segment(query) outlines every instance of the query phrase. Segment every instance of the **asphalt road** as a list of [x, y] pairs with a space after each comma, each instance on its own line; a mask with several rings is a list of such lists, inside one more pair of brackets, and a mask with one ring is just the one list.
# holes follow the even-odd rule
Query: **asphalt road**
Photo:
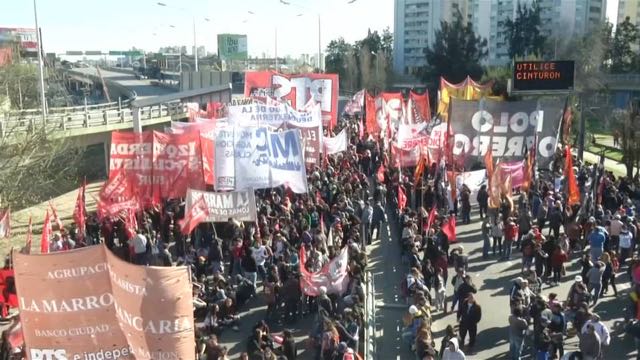
[[[151, 85], [151, 80], [139, 80], [133, 75], [124, 73], [109, 71], [101, 69], [100, 72], [103, 78], [118, 82], [120, 85], [133, 90], [137, 93], [137, 98], [140, 99], [147, 97], [159, 96], [173, 93], [176, 91], [163, 87]], [[76, 68], [73, 70], [93, 75], [97, 75], [97, 71], [96, 68], [91, 67], [89, 68]]]
[[[478, 333], [475, 353], [466, 359], [508, 359], [508, 330], [509, 302], [508, 295], [513, 279], [519, 276], [521, 265], [521, 253], [513, 252], [511, 261], [500, 261], [496, 259], [482, 260], [480, 225], [478, 214], [474, 211], [471, 225], [457, 225], [457, 236], [459, 243], [463, 244], [466, 253], [470, 256], [469, 271], [478, 290], [476, 298], [483, 311], [482, 319], [478, 326]], [[400, 296], [399, 285], [407, 270], [407, 266], [401, 264], [400, 249], [398, 241], [401, 231], [393, 226], [383, 228], [381, 240], [375, 241], [370, 250], [370, 269], [374, 275], [377, 306], [376, 340], [378, 360], [415, 359], [414, 355], [407, 346], [401, 343], [402, 323], [401, 318], [408, 307]], [[623, 313], [628, 286], [628, 276], [618, 274], [617, 283], [618, 291], [624, 294], [615, 299], [611, 294], [601, 299], [594, 309], [611, 330], [612, 336], [611, 344], [605, 351], [605, 359], [635, 359], [635, 348], [633, 339], [625, 335], [622, 329]], [[573, 254], [560, 286], [552, 287], [545, 284], [542, 289], [542, 294], [545, 299], [548, 293], [555, 292], [562, 299], [566, 298], [570, 286], [575, 276], [581, 270], [577, 264], [578, 254]], [[433, 333], [438, 351], [447, 325], [456, 323], [455, 315], [433, 312]], [[565, 340], [565, 351], [577, 350], [577, 337]], [[450, 284], [452, 273], [451, 267], [447, 287], [448, 303], [449, 307], [453, 288]]]

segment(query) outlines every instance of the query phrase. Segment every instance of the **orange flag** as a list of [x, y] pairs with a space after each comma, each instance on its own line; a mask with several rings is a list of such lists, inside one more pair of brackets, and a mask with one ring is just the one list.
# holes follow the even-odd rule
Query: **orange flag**
[[580, 204], [580, 194], [575, 175], [573, 169], [573, 162], [572, 158], [571, 149], [569, 145], [567, 145], [565, 151], [565, 164], [564, 175], [566, 179], [567, 189], [567, 201], [570, 206], [576, 204]]
[[380, 128], [377, 122], [376, 116], [376, 109], [375, 98], [365, 91], [365, 108], [366, 116], [365, 120], [366, 132], [376, 137], [379, 136]]
[[425, 169], [426, 161], [425, 157], [421, 154], [417, 165], [415, 170], [414, 177], [414, 184], [418, 185], [419, 181], [421, 178]]

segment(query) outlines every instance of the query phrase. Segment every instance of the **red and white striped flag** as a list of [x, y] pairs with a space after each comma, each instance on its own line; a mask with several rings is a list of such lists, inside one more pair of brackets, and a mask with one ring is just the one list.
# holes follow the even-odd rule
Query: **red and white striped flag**
[[58, 231], [62, 231], [64, 228], [62, 223], [59, 217], [58, 216], [57, 211], [52, 202], [50, 200], [49, 203], [52, 213], [52, 215], [56, 224], [58, 227]]
[[86, 184], [86, 179], [85, 179], [79, 191], [77, 198], [76, 204], [73, 215], [77, 228], [77, 239], [81, 241], [84, 239], [85, 232], [86, 226], [85, 196]]
[[45, 216], [41, 239], [41, 246], [40, 253], [45, 254], [49, 253], [49, 243], [51, 236], [52, 232], [50, 215], [49, 214], [49, 210], [47, 210]]
[[209, 210], [203, 195], [200, 199], [193, 203], [190, 209], [186, 209], [185, 218], [180, 220], [180, 224], [181, 232], [186, 235], [190, 234], [200, 222], [204, 221], [209, 215]]
[[0, 210], [0, 238], [7, 238], [10, 236], [11, 232], [10, 213], [10, 209], [6, 209]]

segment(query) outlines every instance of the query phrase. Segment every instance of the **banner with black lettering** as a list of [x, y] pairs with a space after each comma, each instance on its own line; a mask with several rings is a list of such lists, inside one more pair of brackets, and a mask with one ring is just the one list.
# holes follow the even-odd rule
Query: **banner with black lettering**
[[12, 258], [15, 270], [15, 280], [20, 310], [20, 319], [26, 347], [26, 358], [34, 360], [95, 359], [194, 359], [194, 328], [192, 287], [189, 269], [184, 266], [166, 267], [140, 266], [122, 261], [102, 244], [77, 249], [46, 254], [27, 255], [14, 251]]
[[453, 153], [458, 163], [463, 163], [465, 168], [469, 169], [482, 162], [482, 158], [488, 149], [492, 149], [494, 158], [503, 161], [515, 161], [523, 159], [525, 148], [531, 148], [536, 132], [538, 141], [536, 145], [538, 166], [545, 169], [553, 159], [556, 147], [556, 139], [560, 118], [562, 114], [563, 102], [558, 100], [530, 100], [510, 102], [487, 99], [480, 101], [451, 98], [451, 104], [449, 116], [454, 135], [454, 144]]
[[207, 192], [193, 189], [189, 189], [187, 193], [186, 204], [185, 208], [189, 209], [194, 202], [203, 197], [206, 204], [209, 210], [209, 214], [206, 221], [211, 222], [227, 222], [230, 217], [239, 221], [248, 221], [252, 222], [256, 221], [256, 204], [254, 191], [251, 189], [241, 191], [225, 192]]

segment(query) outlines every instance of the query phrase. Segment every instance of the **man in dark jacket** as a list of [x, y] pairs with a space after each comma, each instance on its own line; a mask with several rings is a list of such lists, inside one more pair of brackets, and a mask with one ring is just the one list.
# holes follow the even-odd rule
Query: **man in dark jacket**
[[380, 233], [381, 223], [387, 222], [385, 211], [380, 201], [377, 201], [373, 209], [373, 213], [371, 222], [371, 226], [370, 231], [371, 229], [370, 239], [374, 240], [373, 235], [374, 231], [376, 231], [376, 241], [380, 237]]
[[[476, 287], [472, 284], [471, 275], [464, 275], [464, 282], [459, 286], [458, 290], [458, 295], [459, 299], [467, 299], [471, 295], [477, 293]], [[468, 310], [463, 305], [458, 307], [457, 318], [459, 322], [465, 310]]]
[[482, 185], [477, 195], [477, 199], [479, 206], [480, 216], [481, 220], [485, 215], [486, 217], [488, 206], [488, 200], [489, 196], [487, 190], [486, 185]]
[[474, 347], [477, 333], [477, 325], [481, 319], [482, 314], [481, 312], [481, 308], [476, 302], [473, 294], [469, 294], [465, 301], [459, 309], [460, 317], [460, 323], [459, 327], [461, 343], [459, 344], [463, 345], [468, 331], [469, 337], [468, 351]]

